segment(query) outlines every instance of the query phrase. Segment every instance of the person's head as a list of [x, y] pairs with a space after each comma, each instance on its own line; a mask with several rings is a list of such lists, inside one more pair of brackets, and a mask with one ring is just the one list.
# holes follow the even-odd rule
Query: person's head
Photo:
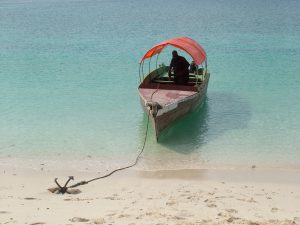
[[173, 58], [178, 56], [178, 54], [176, 50], [175, 50], [171, 52], [173, 53], [172, 54]]

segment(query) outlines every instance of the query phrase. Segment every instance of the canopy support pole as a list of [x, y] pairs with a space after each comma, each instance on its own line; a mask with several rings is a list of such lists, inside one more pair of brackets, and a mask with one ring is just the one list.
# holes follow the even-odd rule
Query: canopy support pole
[[150, 73], [151, 67], [151, 65], [152, 55], [149, 60], [149, 73], [147, 74], [150, 74], [150, 80], [152, 80], [152, 78]]
[[158, 53], [156, 59], [156, 65], [157, 77], [159, 76], [158, 69], [157, 65], [158, 67], [157, 63], [158, 65], [158, 60], [160, 53]]
[[142, 71], [143, 79], [144, 81], [144, 70], [143, 72], [144, 66], [144, 60], [141, 65]]
[[140, 83], [142, 83], [141, 76], [141, 68], [142, 62], [139, 66], [139, 75]]
[[157, 70], [157, 65], [160, 52], [159, 54], [158, 52], [156, 59], [156, 68]]
[[203, 73], [203, 80], [204, 78], [204, 74], [208, 73], [207, 72], [207, 59], [206, 57], [205, 64], [205, 71]]

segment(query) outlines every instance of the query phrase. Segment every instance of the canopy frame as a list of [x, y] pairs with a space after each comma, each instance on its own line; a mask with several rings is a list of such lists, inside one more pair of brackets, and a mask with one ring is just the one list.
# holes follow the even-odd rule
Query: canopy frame
[[[139, 64], [139, 74], [140, 82], [142, 82], [145, 78], [144, 70], [143, 69], [144, 65], [144, 61], [149, 58], [149, 73], [150, 75], [151, 65], [151, 61], [153, 56], [157, 55], [156, 60], [156, 69], [155, 67], [156, 71], [158, 67], [158, 59], [161, 52], [169, 45], [170, 45], [181, 50], [182, 50], [192, 57], [192, 58], [197, 66], [197, 67], [201, 64], [203, 69], [203, 61], [205, 65], [205, 71], [204, 69], [202, 76], [202, 80], [204, 77], [204, 73], [206, 73], [207, 69], [207, 58], [205, 50], [198, 43], [192, 39], [187, 37], [178, 37], [176, 38], [172, 38], [157, 44], [150, 49], [143, 57], [140, 61]], [[196, 75], [200, 75], [198, 73], [198, 68], [196, 71]], [[198, 76], [195, 77], [197, 77], [196, 82], [197, 84], [198, 82]]]

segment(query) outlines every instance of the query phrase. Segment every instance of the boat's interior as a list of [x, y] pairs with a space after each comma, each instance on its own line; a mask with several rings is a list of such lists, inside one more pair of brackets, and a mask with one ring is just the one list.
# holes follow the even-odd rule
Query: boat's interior
[[168, 74], [169, 67], [167, 66], [161, 66], [148, 74], [144, 79], [143, 77], [143, 82], [141, 83], [140, 88], [151, 88], [149, 89], [155, 88], [155, 89], [159, 87], [161, 89], [185, 90], [196, 90], [197, 88], [196, 86], [202, 83], [203, 79], [203, 68], [199, 68], [197, 73], [190, 73], [189, 76], [189, 80], [187, 84], [175, 84], [174, 81], [174, 76], [169, 77]]

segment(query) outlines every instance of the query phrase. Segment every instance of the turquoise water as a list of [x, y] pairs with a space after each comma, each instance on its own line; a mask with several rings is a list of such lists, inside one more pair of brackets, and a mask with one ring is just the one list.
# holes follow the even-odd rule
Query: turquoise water
[[[156, 143], [151, 127], [141, 165], [148, 167], [153, 164], [190, 166], [223, 165], [245, 165], [300, 166], [300, 63], [300, 2], [296, 0], [281, 1], [277, 0], [254, 0], [172, 1], [104, 0], [100, 1], [60, 0], [0, 0], [0, 157], [4, 158], [8, 156], [53, 158], [68, 155], [75, 157], [90, 156], [101, 159], [126, 160], [134, 158], [144, 139], [147, 119], [140, 106], [137, 89], [139, 83], [138, 72], [138, 62], [146, 51], [155, 44], [171, 37], [188, 36], [198, 41], [206, 49], [211, 77], [206, 100], [202, 108], [180, 120], [164, 133], [160, 143]], [[169, 51], [160, 59], [169, 64]]]

